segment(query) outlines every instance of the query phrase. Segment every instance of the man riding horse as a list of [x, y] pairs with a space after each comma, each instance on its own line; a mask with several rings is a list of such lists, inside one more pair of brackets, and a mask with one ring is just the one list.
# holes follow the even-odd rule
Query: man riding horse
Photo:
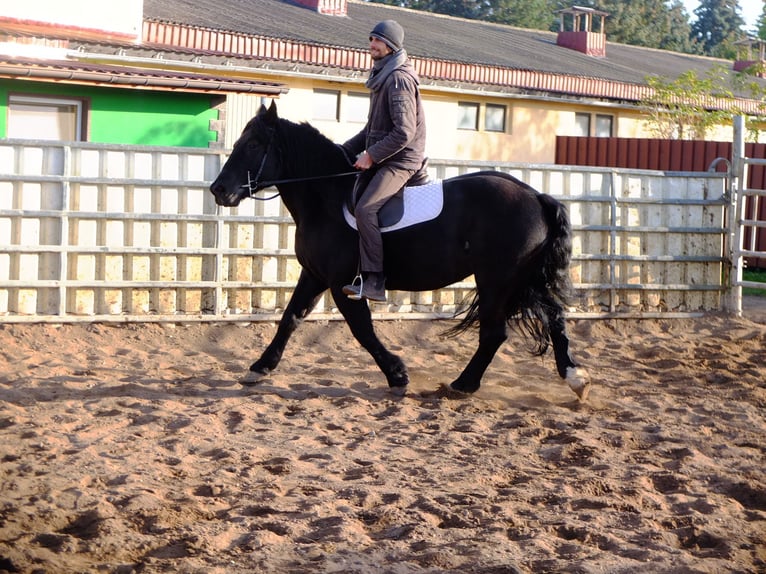
[[419, 78], [403, 47], [404, 31], [398, 23], [392, 20], [386, 20], [377, 24], [370, 33], [369, 48], [374, 65], [365, 86], [372, 90], [367, 124], [358, 134], [342, 145], [350, 157], [357, 157], [353, 167], [362, 170], [354, 187], [355, 215], [358, 229], [361, 279], [343, 287], [343, 292], [352, 299], [386, 300], [383, 245], [377, 214], [389, 198], [394, 195], [423, 167], [426, 131], [424, 114], [419, 91]]

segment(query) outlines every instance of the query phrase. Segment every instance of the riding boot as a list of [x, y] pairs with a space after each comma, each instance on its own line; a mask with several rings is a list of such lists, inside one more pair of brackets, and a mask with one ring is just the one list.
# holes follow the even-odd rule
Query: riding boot
[[361, 277], [356, 277], [352, 283], [343, 287], [342, 291], [352, 300], [359, 300], [363, 298], [373, 301], [382, 302], [386, 302], [385, 289], [385, 277], [383, 273], [369, 272], [369, 273], [364, 272]]
[[363, 285], [362, 296], [369, 300], [379, 302], [386, 302], [385, 285], [385, 277], [383, 273], [369, 273], [366, 280]]

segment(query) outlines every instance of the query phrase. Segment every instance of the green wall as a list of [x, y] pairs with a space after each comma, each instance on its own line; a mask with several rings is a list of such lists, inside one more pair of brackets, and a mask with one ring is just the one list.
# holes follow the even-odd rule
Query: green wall
[[7, 137], [7, 110], [9, 94], [42, 95], [83, 98], [87, 100], [89, 119], [87, 141], [101, 143], [173, 146], [208, 147], [209, 142], [216, 142], [217, 133], [209, 130], [209, 120], [218, 118], [218, 111], [212, 108], [214, 96], [203, 94], [105, 88], [10, 80], [0, 80], [0, 137]]

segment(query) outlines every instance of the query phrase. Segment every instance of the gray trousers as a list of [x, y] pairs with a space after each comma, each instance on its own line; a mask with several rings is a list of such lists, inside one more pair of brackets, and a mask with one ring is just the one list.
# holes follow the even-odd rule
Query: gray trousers
[[356, 206], [354, 212], [359, 233], [360, 263], [361, 271], [367, 273], [373, 272], [378, 273], [383, 272], [383, 245], [378, 223], [378, 213], [387, 200], [397, 193], [417, 170], [405, 169], [384, 165], [363, 172], [358, 177], [355, 187]]

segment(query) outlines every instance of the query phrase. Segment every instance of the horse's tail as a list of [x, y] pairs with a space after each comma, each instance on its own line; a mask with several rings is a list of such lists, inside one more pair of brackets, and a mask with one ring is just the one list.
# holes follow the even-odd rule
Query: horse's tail
[[531, 350], [535, 355], [543, 355], [549, 347], [551, 329], [550, 320], [562, 312], [565, 305], [570, 287], [569, 267], [571, 259], [572, 243], [571, 225], [566, 207], [552, 196], [538, 193], [537, 197], [542, 207], [548, 230], [546, 239], [539, 248], [527, 261], [524, 269], [527, 280], [522, 280], [516, 295], [511, 297], [508, 303], [507, 316], [509, 323], [515, 323], [533, 342]]
[[552, 300], [561, 305], [566, 305], [567, 299], [571, 286], [569, 266], [570, 267], [572, 248], [572, 232], [568, 212], [566, 206], [548, 194], [538, 194], [538, 199], [542, 205], [548, 227], [548, 235], [543, 247], [543, 257], [542, 274], [545, 282], [543, 288]]
[[[507, 299], [506, 316], [509, 323], [516, 326], [533, 340], [532, 352], [537, 355], [542, 355], [547, 351], [550, 341], [550, 314], [565, 305], [570, 287], [569, 268], [571, 258], [572, 242], [571, 225], [566, 207], [550, 195], [538, 194], [537, 198], [541, 205], [548, 230], [545, 241], [522, 263], [517, 276], [522, 278]], [[458, 335], [479, 322], [479, 309], [478, 293], [474, 291], [472, 299], [464, 309], [465, 316], [456, 326], [447, 331], [447, 335]]]

